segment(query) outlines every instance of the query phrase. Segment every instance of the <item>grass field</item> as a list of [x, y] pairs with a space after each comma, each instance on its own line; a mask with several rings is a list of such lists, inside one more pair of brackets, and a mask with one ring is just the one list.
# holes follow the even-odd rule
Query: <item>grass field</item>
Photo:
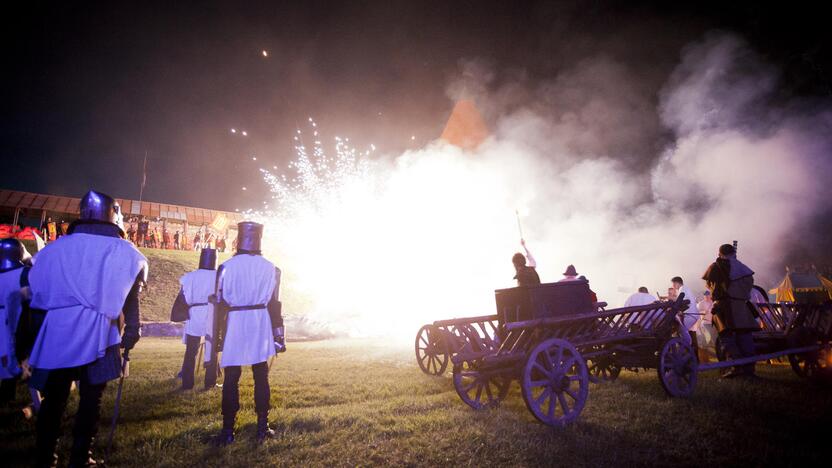
[[[552, 429], [537, 423], [525, 408], [516, 383], [500, 409], [473, 412], [457, 398], [450, 376], [432, 377], [420, 373], [409, 347], [372, 340], [338, 340], [289, 344], [289, 351], [278, 358], [269, 376], [272, 387], [272, 422], [280, 437], [259, 447], [251, 443], [255, 433], [251, 373], [245, 370], [241, 384], [242, 409], [238, 418], [237, 443], [224, 449], [211, 448], [207, 442], [220, 427], [220, 391], [175, 393], [176, 375], [184, 347], [177, 339], [145, 338], [132, 354], [131, 373], [125, 384], [122, 413], [110, 466], [349, 466], [362, 465], [445, 466], [528, 465], [591, 466], [677, 465], [694, 466], [804, 466], [825, 464], [832, 411], [830, 390], [797, 378], [787, 366], [760, 366], [760, 382], [719, 381], [714, 373], [702, 376], [694, 398], [687, 400], [666, 398], [653, 372], [624, 372], [616, 382], [591, 386], [589, 400], [578, 422], [564, 429]], [[0, 450], [4, 466], [29, 466], [33, 447], [33, 423], [23, 420], [18, 410], [0, 409]], [[116, 386], [111, 384], [106, 393], [98, 445], [102, 448], [111, 415]], [[62, 455], [68, 453], [69, 436], [61, 442]], [[21, 386], [15, 408], [22, 407], [24, 394]], [[74, 413], [78, 395], [73, 395], [68, 415]], [[65, 433], [69, 434], [71, 419], [65, 418]]]

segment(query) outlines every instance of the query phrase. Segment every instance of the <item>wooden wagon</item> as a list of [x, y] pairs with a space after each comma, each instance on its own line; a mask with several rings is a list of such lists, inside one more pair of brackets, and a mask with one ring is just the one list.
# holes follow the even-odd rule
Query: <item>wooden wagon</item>
[[496, 333], [488, 339], [470, 328], [463, 328], [462, 335], [467, 333], [460, 349], [452, 356], [454, 386], [461, 399], [474, 409], [494, 408], [507, 394], [511, 382], [518, 379], [525, 403], [530, 412], [543, 423], [554, 426], [564, 425], [576, 419], [586, 403], [592, 374], [599, 380], [615, 379], [621, 368], [656, 368], [663, 387], [670, 395], [684, 396], [696, 380], [696, 357], [684, 337], [675, 336], [679, 311], [687, 307], [688, 301], [681, 297], [675, 301], [658, 302], [651, 305], [600, 311], [592, 301], [588, 285], [584, 280], [575, 282], [546, 284], [531, 288], [514, 288], [495, 292], [498, 308]]

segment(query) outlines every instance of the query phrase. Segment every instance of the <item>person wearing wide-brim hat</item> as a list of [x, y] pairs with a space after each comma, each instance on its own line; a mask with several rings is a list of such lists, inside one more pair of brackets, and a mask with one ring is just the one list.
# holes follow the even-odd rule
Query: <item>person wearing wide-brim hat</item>
[[564, 278], [558, 282], [570, 281], [574, 281], [578, 280], [579, 275], [574, 265], [569, 264], [566, 270], [563, 274]]

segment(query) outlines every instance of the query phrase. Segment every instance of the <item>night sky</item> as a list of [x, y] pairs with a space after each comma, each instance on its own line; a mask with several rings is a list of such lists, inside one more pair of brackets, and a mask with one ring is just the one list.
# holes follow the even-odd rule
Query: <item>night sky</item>
[[[256, 207], [266, 195], [257, 167], [286, 164], [293, 156], [291, 134], [311, 116], [317, 120], [326, 140], [338, 135], [350, 136], [359, 146], [374, 143], [382, 153], [396, 153], [438, 137], [453, 105], [448, 89], [467, 60], [480, 60], [501, 72], [494, 84], [519, 72], [532, 81], [556, 76], [558, 71], [587, 56], [602, 53], [643, 68], [645, 84], [658, 88], [678, 61], [681, 47], [713, 29], [731, 30], [746, 38], [765, 58], [783, 69], [783, 94], [810, 97], [832, 95], [832, 65], [829, 26], [819, 9], [791, 1], [774, 10], [750, 2], [696, 2], [694, 6], [659, 6], [636, 2], [424, 2], [391, 0], [379, 2], [267, 2], [261, 5], [231, 3], [196, 6], [173, 2], [118, 5], [114, 2], [17, 2], [15, 7], [4, 6], [2, 21], [3, 48], [2, 169], [0, 187], [78, 197], [90, 186], [123, 198], [138, 198], [143, 156], [148, 153], [148, 181], [144, 199], [229, 210]], [[231, 134], [230, 128], [248, 131], [249, 137]]]

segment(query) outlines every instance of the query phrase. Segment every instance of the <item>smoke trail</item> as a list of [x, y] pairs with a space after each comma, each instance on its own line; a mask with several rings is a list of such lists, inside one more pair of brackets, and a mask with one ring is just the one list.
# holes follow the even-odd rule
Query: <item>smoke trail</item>
[[[758, 271], [758, 283], [772, 286], [788, 239], [826, 205], [820, 190], [830, 174], [829, 112], [808, 109], [778, 97], [777, 71], [754, 55], [739, 38], [728, 35], [712, 35], [684, 49], [680, 62], [655, 100], [633, 69], [608, 57], [589, 58], [534, 89], [518, 93], [516, 82], [489, 92], [494, 75], [486, 70], [483, 86], [471, 84], [478, 67], [468, 67], [464, 86], [452, 86], [475, 96], [495, 118], [495, 134], [471, 154], [439, 142], [395, 157], [342, 159], [341, 169], [320, 172], [313, 189], [303, 184], [284, 186], [268, 172], [278, 198], [291, 194], [291, 208], [268, 215], [272, 229], [267, 244], [287, 274], [287, 309], [299, 311], [304, 327], [354, 335], [391, 334], [411, 335], [419, 324], [442, 318], [493, 313], [493, 289], [512, 286], [510, 257], [519, 247], [514, 216], [515, 208], [522, 214], [527, 242], [537, 259], [542, 280], [555, 281], [569, 263], [586, 275], [601, 299], [617, 306], [640, 285], [664, 292], [672, 276], [680, 275], [701, 292], [700, 276], [720, 244], [739, 239], [742, 258]], [[521, 106], [511, 101], [522, 95], [534, 102]]]

